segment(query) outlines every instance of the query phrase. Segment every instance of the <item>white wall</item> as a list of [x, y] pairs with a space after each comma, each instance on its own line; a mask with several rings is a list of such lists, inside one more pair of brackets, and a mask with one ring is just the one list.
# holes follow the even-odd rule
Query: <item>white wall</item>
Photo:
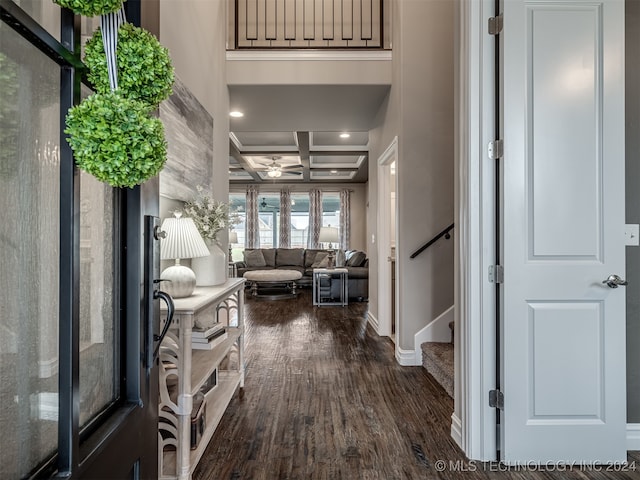
[[[369, 224], [368, 241], [380, 227], [376, 224], [377, 200], [377, 160], [394, 138], [398, 135], [397, 190], [399, 236], [396, 251], [398, 267], [400, 322], [397, 343], [402, 350], [414, 350], [414, 334], [453, 304], [453, 242], [444, 240], [438, 242], [413, 261], [408, 258], [412, 252], [451, 223], [454, 217], [453, 150], [453, 72], [453, 48], [454, 2], [447, 0], [407, 0], [393, 2], [393, 72], [392, 87], [386, 104], [381, 108], [378, 125], [370, 134], [369, 201]], [[372, 258], [370, 265], [370, 309], [372, 316], [383, 322], [378, 316], [378, 259]], [[369, 244], [368, 249], [373, 252], [375, 245]]]
[[[212, 116], [214, 124], [214, 136], [213, 175], [210, 179], [214, 198], [221, 201], [228, 201], [228, 173], [229, 97], [226, 82], [226, 38], [227, 0], [217, 0], [202, 1], [194, 0], [160, 0], [160, 42], [169, 49], [176, 74]], [[221, 243], [227, 242], [223, 232]], [[165, 207], [161, 197], [161, 210]]]
[[[350, 199], [351, 207], [351, 235], [350, 248], [365, 251], [370, 258], [373, 252], [366, 249], [367, 244], [366, 240], [367, 228], [366, 202], [367, 198], [367, 184], [332, 184], [328, 183], [316, 184], [312, 183], [294, 184], [277, 183], [279, 184], [259, 185], [260, 192], [271, 193], [279, 192], [282, 187], [288, 187], [292, 193], [308, 192], [312, 188], [319, 188], [328, 191], [337, 192], [341, 189], [346, 188], [352, 190]], [[246, 189], [246, 185], [230, 185], [230, 192], [235, 193], [245, 193]]]
[[353, 56], [340, 52], [334, 56], [329, 52], [300, 51], [290, 52], [269, 52], [233, 51], [228, 53], [229, 61], [227, 72], [228, 85], [389, 85], [391, 78], [391, 69], [385, 52], [355, 52]]

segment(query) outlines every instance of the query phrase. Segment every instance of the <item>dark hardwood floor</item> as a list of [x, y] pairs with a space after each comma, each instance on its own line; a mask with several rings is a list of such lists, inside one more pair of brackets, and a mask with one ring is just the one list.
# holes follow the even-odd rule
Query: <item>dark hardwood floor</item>
[[262, 301], [246, 298], [246, 377], [243, 395], [236, 393], [193, 476], [197, 480], [224, 480], [365, 479], [393, 480], [438, 478], [443, 479], [640, 479], [640, 453], [631, 454], [628, 461], [637, 463], [638, 471], [612, 473], [581, 469], [534, 472], [530, 470], [497, 471], [500, 465], [469, 462], [450, 436], [450, 429], [453, 401], [422, 367], [401, 367], [395, 362], [393, 345], [388, 339], [378, 337], [366, 323], [367, 303], [353, 303], [346, 307], [311, 307], [311, 291], [303, 290], [297, 299]]

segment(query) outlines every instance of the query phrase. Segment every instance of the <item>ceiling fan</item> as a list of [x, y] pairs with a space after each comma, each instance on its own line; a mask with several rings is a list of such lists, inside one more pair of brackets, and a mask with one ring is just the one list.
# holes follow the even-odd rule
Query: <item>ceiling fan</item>
[[273, 156], [270, 163], [265, 165], [265, 167], [257, 170], [267, 171], [267, 175], [271, 178], [276, 178], [281, 177], [283, 173], [297, 175], [303, 174], [299, 171], [289, 171], [293, 169], [303, 168], [303, 166], [299, 164], [293, 165], [282, 165], [276, 161], [282, 157], [277, 156]]
[[259, 205], [263, 210], [269, 208], [273, 209], [277, 209], [278, 207], [273, 205], [269, 205], [266, 201], [266, 198], [264, 197], [263, 196], [262, 201]]

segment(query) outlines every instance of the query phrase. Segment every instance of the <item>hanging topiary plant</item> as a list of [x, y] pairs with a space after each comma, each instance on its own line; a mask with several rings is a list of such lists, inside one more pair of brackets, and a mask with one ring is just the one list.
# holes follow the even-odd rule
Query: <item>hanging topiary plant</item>
[[[141, 28], [125, 23], [119, 27], [116, 54], [118, 85], [118, 89], [124, 96], [144, 102], [155, 108], [165, 99], [171, 95], [174, 81], [174, 72], [168, 50], [162, 46], [152, 34]], [[101, 31], [98, 29], [85, 45], [85, 62], [89, 68], [88, 78], [98, 93], [105, 93], [110, 90], [110, 86]]]
[[163, 126], [160, 120], [148, 116], [148, 106], [138, 101], [123, 97], [117, 91], [102, 94], [98, 93], [91, 96], [78, 105], [70, 109], [67, 115], [65, 133], [69, 134], [68, 142], [73, 150], [78, 167], [94, 176], [99, 180], [116, 187], [133, 187], [158, 174], [166, 161], [166, 145]]
[[52, 0], [57, 4], [63, 7], [71, 9], [76, 14], [92, 17], [109, 13], [116, 11], [122, 6], [123, 0]]

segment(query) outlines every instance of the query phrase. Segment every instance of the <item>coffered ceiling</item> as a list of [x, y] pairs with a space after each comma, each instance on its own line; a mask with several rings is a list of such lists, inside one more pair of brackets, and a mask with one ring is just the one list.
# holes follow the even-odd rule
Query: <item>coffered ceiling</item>
[[369, 131], [374, 125], [375, 118], [388, 92], [388, 86], [282, 86], [249, 86], [229, 87], [231, 109], [244, 112], [243, 118], [230, 118], [230, 142], [229, 175], [231, 183], [291, 183], [300, 182], [363, 183], [368, 181], [368, 167]]

